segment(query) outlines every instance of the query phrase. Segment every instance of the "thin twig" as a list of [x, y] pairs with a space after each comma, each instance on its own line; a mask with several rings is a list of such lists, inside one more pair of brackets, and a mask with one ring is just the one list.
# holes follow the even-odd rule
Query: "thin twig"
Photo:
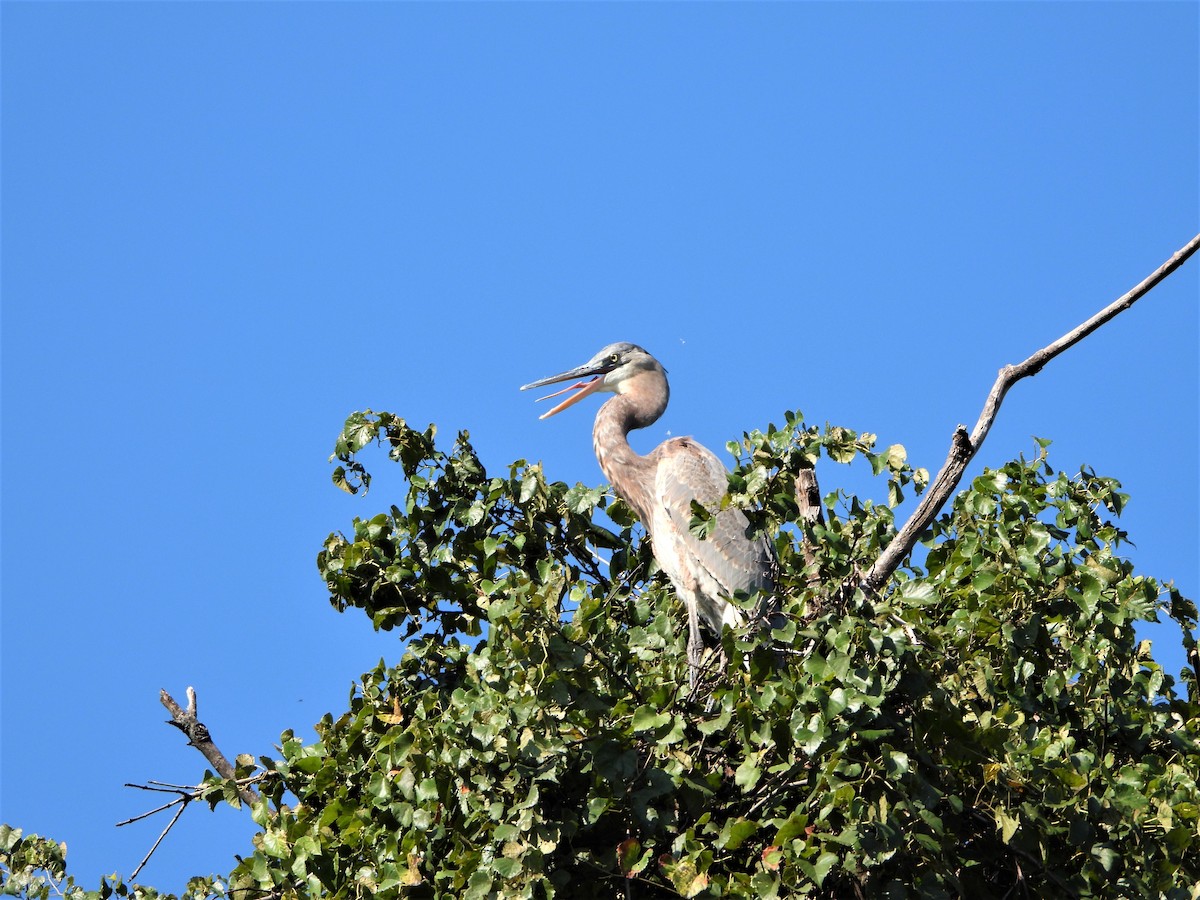
[[180, 808], [173, 817], [140, 863], [130, 876], [130, 881], [135, 880], [140, 872], [148, 862], [151, 857], [163, 840], [179, 819], [185, 809], [192, 798], [188, 797], [183, 797], [181, 803]]
[[[145, 784], [125, 783], [125, 787], [151, 792], [177, 794], [176, 799], [143, 813], [117, 823], [115, 827], [122, 827], [149, 817], [179, 804], [186, 804], [201, 798], [209, 786], [204, 784], [194, 786], [169, 784], [155, 781], [149, 781]], [[240, 790], [267, 778], [267, 773], [261, 772], [255, 775], [234, 781]]]
[[994, 422], [1006, 393], [1020, 379], [1037, 374], [1048, 362], [1086, 337], [1133, 304], [1182, 265], [1200, 246], [1199, 233], [1153, 273], [1131, 290], [1089, 319], [1017, 365], [1007, 365], [1002, 368], [989, 394], [973, 431], [968, 435], [964, 426], [959, 425], [954, 434], [948, 457], [916, 509], [896, 536], [863, 577], [860, 586], [869, 593], [877, 593], [899, 567], [956, 489], [966, 468], [976, 454]]
[[127, 787], [149, 791], [155, 791], [167, 793], [176, 793], [180, 791], [185, 791], [189, 792], [199, 790], [199, 786], [189, 785], [181, 785], [153, 780], [148, 780], [146, 784], [125, 783], [124, 786]]
[[[122, 827], [136, 822], [156, 814], [178, 804], [185, 804], [196, 798], [182, 793], [179, 797], [167, 803], [141, 814], [127, 819], [117, 823], [115, 827]], [[126, 787], [141, 787], [137, 785], [127, 784]]]

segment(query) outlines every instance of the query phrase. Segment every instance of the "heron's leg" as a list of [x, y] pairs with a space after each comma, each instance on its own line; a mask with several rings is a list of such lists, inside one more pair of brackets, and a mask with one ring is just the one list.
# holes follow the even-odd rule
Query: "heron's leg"
[[689, 685], [694, 688], [698, 675], [703, 654], [703, 643], [700, 631], [698, 609], [695, 602], [689, 602], [687, 605], [689, 634], [687, 648], [689, 671]]

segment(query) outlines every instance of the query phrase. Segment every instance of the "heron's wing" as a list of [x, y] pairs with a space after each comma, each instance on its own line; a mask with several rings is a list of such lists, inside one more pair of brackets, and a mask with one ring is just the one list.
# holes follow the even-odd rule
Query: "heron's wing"
[[[680, 574], [691, 577], [702, 595], [731, 597], [739, 591], [748, 593], [771, 588], [774, 556], [769, 541], [750, 532], [748, 520], [741, 510], [729, 508], [716, 513], [716, 520], [707, 538], [701, 539], [690, 531], [689, 525], [693, 517], [691, 500], [710, 510], [716, 510], [728, 489], [727, 470], [713, 453], [689, 438], [677, 438], [661, 446], [655, 481], [655, 491], [659, 503], [653, 535], [657, 557], [664, 543], [671, 542], [670, 555], [686, 570]], [[675, 580], [669, 564], [664, 566]], [[729, 620], [721, 614], [717, 620]]]

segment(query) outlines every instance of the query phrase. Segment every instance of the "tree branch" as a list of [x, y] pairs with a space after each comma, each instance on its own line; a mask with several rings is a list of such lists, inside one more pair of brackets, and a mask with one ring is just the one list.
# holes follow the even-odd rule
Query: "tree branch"
[[135, 880], [170, 831], [180, 818], [192, 798], [184, 794], [181, 799], [174, 801], [159, 809], [164, 809], [178, 802], [179, 807], [167, 825], [160, 834], [142, 860], [130, 875], [130, 881]]
[[1199, 233], [1153, 273], [1131, 290], [1089, 319], [1017, 365], [1004, 365], [986, 399], [983, 409], [973, 431], [968, 435], [963, 425], [957, 426], [946, 461], [914, 512], [892, 541], [863, 577], [859, 585], [869, 593], [877, 593], [905, 559], [956, 489], [966, 468], [977, 453], [994, 422], [1006, 393], [1020, 379], [1037, 374], [1051, 360], [1089, 335], [1121, 312], [1127, 309], [1178, 268], [1200, 247]]
[[811, 534], [813, 526], [824, 522], [815, 470], [810, 465], [798, 470], [795, 481], [795, 494], [802, 524], [803, 533], [802, 552], [807, 572], [806, 583], [816, 596], [822, 584], [822, 580]]
[[[178, 728], [187, 736], [189, 744], [201, 752], [222, 778], [236, 782], [236, 775], [234, 767], [212, 741], [208, 728], [198, 720], [196, 691], [190, 685], [187, 689], [188, 706], [184, 711], [165, 689], [160, 691], [160, 700], [171, 714], [172, 718], [168, 723]], [[252, 807], [260, 798], [257, 792], [245, 785], [239, 785], [238, 792], [241, 801]]]
[[[116, 827], [123, 827], [140, 821], [176, 806], [178, 809], [130, 876], [130, 882], [137, 877], [174, 826], [190, 803], [203, 797], [207, 789], [207, 785], [188, 786], [151, 781], [146, 784], [125, 783], [125, 787], [152, 792], [175, 794], [175, 799], [146, 812], [116, 823]], [[252, 777], [236, 781], [240, 790], [249, 790], [248, 785], [262, 779], [265, 776], [261, 773]]]

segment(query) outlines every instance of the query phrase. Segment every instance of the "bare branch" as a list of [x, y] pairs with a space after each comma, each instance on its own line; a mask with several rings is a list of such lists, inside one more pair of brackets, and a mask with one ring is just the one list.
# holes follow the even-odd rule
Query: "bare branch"
[[172, 801], [180, 803], [179, 808], [168, 824], [161, 833], [148, 852], [143, 859], [131, 874], [129, 879], [131, 882], [135, 880], [159, 846], [176, 823], [186, 808], [191, 798], [184, 795], [179, 801]]
[[[184, 711], [165, 689], [160, 691], [160, 700], [173, 717], [167, 723], [180, 729], [188, 738], [188, 742], [202, 753], [221, 777], [236, 782], [235, 768], [213, 742], [208, 729], [197, 717], [197, 697], [194, 689], [190, 685], [187, 689], [188, 707]], [[256, 791], [245, 785], [240, 785], [238, 791], [240, 799], [250, 807], [260, 799]]]
[[[125, 783], [124, 787], [153, 792], [174, 794], [177, 798], [158, 807], [116, 823], [116, 827], [122, 827], [142, 820], [181, 803], [185, 804], [200, 799], [210, 786], [203, 784], [193, 786], [169, 784], [156, 781], [149, 781], [145, 784]], [[265, 779], [266, 773], [260, 773], [235, 781], [239, 788], [247, 787]]]
[[[174, 800], [138, 815], [116, 823], [116, 827], [121, 827], [135, 823], [179, 804], [185, 805], [197, 796], [199, 792], [169, 791], [178, 795]], [[145, 786], [128, 783], [124, 786], [146, 790], [157, 790]]]
[[803, 529], [802, 551], [807, 572], [806, 581], [810, 589], [815, 592], [819, 590], [822, 584], [817, 557], [813, 547], [811, 532], [813, 526], [823, 521], [818, 484], [815, 471], [810, 465], [798, 470], [795, 481], [795, 494]]
[[1020, 379], [1037, 374], [1047, 363], [1132, 305], [1183, 264], [1200, 246], [1199, 233], [1146, 279], [1091, 318], [1018, 364], [1004, 366], [986, 399], [983, 409], [973, 431], [969, 435], [961, 424], [955, 431], [946, 461], [910, 518], [861, 580], [862, 589], [876, 594], [911, 552], [920, 536], [929, 526], [956, 489], [966, 468], [976, 454], [994, 422], [1006, 393]]
[[203, 786], [183, 785], [153, 780], [148, 780], [145, 785], [130, 784], [126, 784], [127, 787], [133, 787], [144, 790], [165, 792], [192, 791], [200, 790]]

